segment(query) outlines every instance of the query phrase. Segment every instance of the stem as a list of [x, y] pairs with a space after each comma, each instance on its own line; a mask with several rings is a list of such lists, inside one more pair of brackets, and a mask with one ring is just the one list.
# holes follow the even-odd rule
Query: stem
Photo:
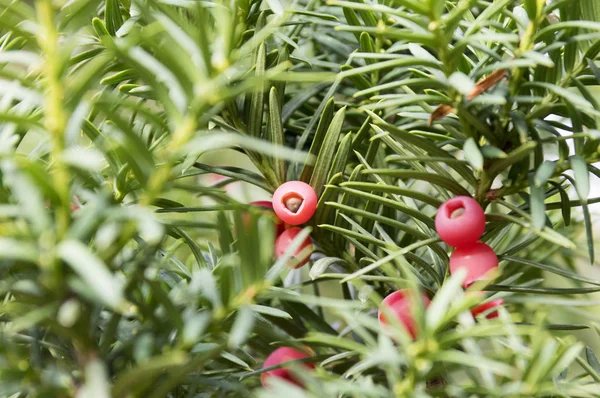
[[481, 174], [481, 178], [479, 182], [476, 187], [475, 198], [479, 203], [484, 203], [486, 196], [490, 189], [496, 176], [491, 176], [484, 170]]
[[53, 170], [52, 177], [54, 181], [54, 186], [60, 199], [59, 206], [56, 211], [57, 236], [59, 241], [65, 235], [69, 227], [70, 219], [70, 178], [68, 170], [62, 162], [62, 153], [64, 149], [64, 132], [68, 116], [63, 108], [64, 98], [64, 90], [61, 83], [61, 68], [59, 62], [61, 58], [58, 43], [59, 36], [54, 24], [54, 12], [51, 0], [37, 2], [37, 12], [42, 32], [37, 37], [39, 45], [44, 55], [43, 73], [46, 90], [44, 98], [44, 109], [45, 115], [44, 122], [46, 130], [50, 133], [53, 143], [51, 155], [53, 160], [52, 166]]
[[[538, 12], [537, 18], [530, 22], [521, 39], [519, 48], [515, 51], [514, 58], [519, 58], [524, 53], [533, 49], [535, 44], [533, 39], [540, 25], [544, 18], [543, 12]], [[520, 90], [523, 77], [523, 69], [519, 68], [514, 68], [510, 79], [509, 80], [509, 97], [513, 97], [517, 95]], [[501, 119], [504, 128], [506, 129], [511, 119], [509, 115], [512, 109], [513, 103], [509, 101], [507, 101], [503, 108]]]

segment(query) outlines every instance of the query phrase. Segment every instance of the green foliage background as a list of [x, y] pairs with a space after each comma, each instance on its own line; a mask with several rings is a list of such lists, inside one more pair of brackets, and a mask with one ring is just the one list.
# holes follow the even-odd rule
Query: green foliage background
[[[600, 290], [600, 281], [590, 276], [596, 262], [589, 206], [600, 200], [589, 196], [591, 179], [599, 178], [600, 108], [595, 88], [600, 80], [600, 7], [595, 0], [346, 0], [314, 1], [78, 0], [0, 1], [0, 397], [233, 397], [237, 396], [408, 397], [600, 397], [600, 363], [592, 349], [600, 332], [593, 293]], [[498, 320], [473, 319], [467, 310], [484, 297], [463, 294], [459, 275], [449, 277], [448, 250], [435, 233], [432, 217], [442, 201], [458, 194], [471, 194], [486, 208], [488, 224], [483, 240], [499, 253], [501, 269], [493, 283], [474, 286], [506, 301]], [[241, 181], [265, 195], [292, 178], [309, 182], [320, 196], [317, 212], [296, 243], [310, 233], [318, 248], [309, 271], [289, 273], [285, 257], [273, 260], [273, 219], [228, 195], [227, 186]], [[421, 290], [433, 298], [428, 311], [417, 308], [420, 338], [413, 342], [399, 329], [395, 342], [381, 333], [375, 315], [382, 296], [406, 286]], [[259, 387], [263, 360], [277, 345], [309, 345], [315, 352], [316, 372], [299, 374], [306, 382], [306, 391], [280, 382], [270, 391]], [[225, 165], [224, 148], [252, 161], [253, 169]], [[454, 109], [446, 116], [429, 118], [440, 104]], [[502, 77], [487, 90], [471, 94], [492, 76]], [[243, 213], [252, 215], [248, 226], [240, 222]], [[585, 342], [578, 330], [591, 329]], [[211, 174], [227, 177], [210, 183]]]

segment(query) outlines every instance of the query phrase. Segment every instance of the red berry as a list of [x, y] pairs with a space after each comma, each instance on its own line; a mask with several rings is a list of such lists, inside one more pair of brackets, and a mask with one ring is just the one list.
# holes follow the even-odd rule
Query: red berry
[[[486, 312], [491, 309], [501, 307], [504, 303], [503, 299], [499, 298], [494, 300], [483, 303], [472, 308], [471, 311], [472, 316], [475, 317], [482, 313]], [[489, 312], [486, 316], [487, 319], [493, 319], [499, 316], [497, 309], [493, 311]]]
[[[305, 241], [301, 243], [301, 244], [297, 251], [295, 252], [288, 265], [292, 268], [296, 269], [306, 264], [309, 260], [313, 250], [311, 238], [307, 237]], [[276, 255], [279, 257], [283, 256], [287, 249], [295, 238], [303, 229], [296, 227], [292, 227], [292, 228], [285, 230], [277, 239], [275, 243]]]
[[466, 287], [479, 280], [484, 279], [487, 273], [498, 266], [498, 259], [493, 249], [487, 245], [481, 242], [477, 242], [471, 246], [458, 248], [451, 254], [449, 264], [451, 273], [455, 273], [458, 269], [465, 268], [467, 273], [462, 286]]
[[440, 207], [435, 218], [435, 225], [437, 232], [442, 240], [450, 246], [459, 247], [467, 246], [476, 242], [482, 235], [485, 229], [485, 214], [479, 203], [472, 198], [467, 196], [457, 196], [443, 203]]
[[[417, 327], [413, 311], [415, 303], [413, 303], [411, 295], [415, 294], [413, 290], [407, 289], [403, 289], [390, 294], [382, 301], [382, 307], [386, 306], [389, 312], [393, 313], [404, 326], [411, 338], [415, 339], [417, 335]], [[390, 325], [384, 314], [382, 308], [380, 308], [378, 314], [378, 319], [383, 331], [389, 330]], [[430, 301], [425, 295], [419, 293], [419, 296], [422, 301], [425, 308], [429, 307]]]
[[[306, 353], [290, 347], [280, 347], [271, 353], [264, 362], [263, 368], [266, 368], [278, 365], [286, 362], [309, 357], [310, 355]], [[284, 367], [283, 367], [265, 372], [261, 374], [261, 382], [264, 388], [268, 386], [268, 380], [272, 377], [284, 379], [291, 383], [302, 386], [302, 383], [296, 379], [290, 370]], [[306, 368], [308, 370], [314, 368], [314, 363], [297, 363], [298, 366]], [[310, 352], [312, 351], [306, 347], [306, 351]]]
[[251, 205], [262, 207], [269, 209], [273, 209], [273, 206], [271, 201], [263, 200], [259, 200], [261, 201], [255, 201], [248, 203]]
[[[273, 205], [271, 201], [253, 201], [248, 204], [252, 205], [270, 210], [273, 210]], [[279, 219], [277, 219], [276, 224], [276, 236], [279, 236], [284, 230], [285, 232], [285, 226], [283, 222]], [[244, 225], [248, 226], [249, 222], [249, 218], [247, 214], [244, 214], [243, 217], [244, 221]]]
[[315, 212], [317, 204], [317, 197], [313, 188], [309, 185], [300, 181], [290, 181], [279, 186], [273, 195], [273, 209], [281, 220], [286, 223], [292, 225], [298, 225], [308, 222]]

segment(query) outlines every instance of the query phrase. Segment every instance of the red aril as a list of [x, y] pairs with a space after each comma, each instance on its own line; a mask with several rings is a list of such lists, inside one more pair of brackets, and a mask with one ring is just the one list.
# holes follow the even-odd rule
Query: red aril
[[[290, 347], [280, 347], [271, 353], [266, 359], [262, 368], [267, 368], [291, 361], [306, 358], [312, 355]], [[274, 378], [278, 378], [286, 380], [291, 383], [302, 386], [302, 384], [292, 373], [286, 366], [268, 371], [261, 374], [261, 382], [264, 387], [268, 387], [269, 379]], [[310, 370], [315, 367], [313, 363], [298, 363], [298, 366]], [[310, 352], [310, 349], [306, 348], [306, 351]]]
[[425, 295], [416, 292], [410, 289], [403, 289], [390, 294], [383, 301], [378, 313], [378, 319], [384, 333], [388, 334], [391, 326], [382, 308], [387, 306], [387, 311], [392, 313], [404, 327], [409, 335], [414, 339], [417, 337], [417, 327], [413, 311], [416, 303], [411, 300], [419, 299], [422, 300], [423, 305], [426, 309], [430, 304], [430, 300]]
[[458, 248], [451, 254], [449, 264], [451, 274], [454, 273], [459, 269], [465, 269], [467, 273], [462, 286], [467, 287], [479, 280], [484, 279], [489, 272], [498, 266], [498, 259], [493, 249], [489, 246], [481, 242], [477, 242], [469, 246]]
[[[313, 251], [313, 247], [311, 238], [307, 237], [296, 251], [288, 264], [292, 268], [299, 268], [308, 262]], [[297, 227], [293, 227], [284, 231], [277, 239], [275, 243], [276, 254], [278, 258], [283, 256], [295, 238], [303, 229]]]
[[273, 195], [273, 209], [281, 220], [285, 223], [292, 225], [298, 225], [308, 222], [316, 211], [317, 201], [316, 193], [313, 188], [309, 185], [301, 181], [290, 181], [279, 186]]
[[457, 196], [443, 203], [438, 210], [435, 219], [435, 224], [436, 230], [442, 240], [449, 245], [457, 248], [471, 245], [478, 241], [485, 229], [485, 215], [483, 210], [479, 204], [473, 198], [465, 196]]

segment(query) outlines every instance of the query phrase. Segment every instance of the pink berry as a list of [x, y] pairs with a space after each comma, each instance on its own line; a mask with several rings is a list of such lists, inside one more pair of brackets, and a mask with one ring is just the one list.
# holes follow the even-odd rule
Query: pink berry
[[[388, 312], [393, 313], [404, 326], [406, 330], [413, 340], [417, 335], [417, 327], [413, 311], [415, 303], [413, 303], [411, 295], [415, 294], [413, 290], [407, 289], [403, 289], [390, 294], [383, 300], [382, 305], [387, 307]], [[378, 313], [378, 319], [383, 331], [388, 334], [390, 325], [381, 307]], [[425, 308], [429, 307], [430, 301], [425, 295], [419, 293], [419, 296], [422, 301]]]
[[[296, 269], [302, 266], [308, 262], [313, 251], [312, 241], [310, 237], [307, 237], [305, 241], [301, 243], [301, 244], [297, 251], [295, 252], [288, 265], [292, 268]], [[277, 239], [275, 243], [276, 253], [278, 258], [284, 255], [290, 245], [295, 238], [303, 229], [297, 227], [293, 227], [285, 230]]]
[[300, 181], [290, 181], [279, 186], [273, 195], [273, 209], [281, 220], [286, 223], [292, 225], [298, 225], [308, 222], [315, 212], [317, 204], [317, 197], [313, 188], [309, 185]]
[[[252, 205], [270, 210], [273, 210], [273, 205], [271, 201], [253, 201], [248, 204]], [[279, 219], [277, 219], [276, 224], [276, 236], [279, 236], [286, 229], [284, 223]], [[248, 215], [244, 214], [243, 217], [244, 221], [244, 225], [248, 225], [249, 223], [249, 219]]]
[[437, 232], [442, 240], [450, 246], [459, 247], [467, 246], [476, 242], [482, 235], [485, 229], [485, 214], [479, 203], [472, 198], [467, 196], [457, 196], [443, 203], [440, 207], [435, 218], [435, 225]]
[[[285, 362], [296, 360], [309, 357], [310, 355], [306, 353], [290, 347], [280, 347], [271, 353], [264, 362], [263, 369], [281, 364]], [[296, 378], [294, 376], [290, 370], [284, 367], [283, 367], [265, 372], [261, 374], [261, 382], [264, 387], [268, 387], [268, 380], [273, 377], [284, 379], [291, 383], [302, 386], [302, 383]], [[314, 368], [314, 363], [297, 363], [298, 367], [303, 367], [309, 370]], [[310, 349], [306, 348], [306, 351], [313, 353]]]
[[[504, 303], [503, 299], [499, 298], [494, 300], [483, 303], [472, 308], [471, 311], [472, 316], [475, 317], [482, 313], [486, 312], [491, 309], [501, 307]], [[486, 316], [487, 319], [493, 319], [499, 316], [497, 309], [493, 311], [489, 312]]]
[[451, 254], [449, 264], [451, 273], [455, 273], [458, 269], [465, 268], [467, 273], [462, 286], [466, 287], [479, 280], [484, 279], [487, 273], [498, 266], [498, 259], [493, 249], [489, 246], [481, 242], [477, 242], [470, 246], [458, 248]]

